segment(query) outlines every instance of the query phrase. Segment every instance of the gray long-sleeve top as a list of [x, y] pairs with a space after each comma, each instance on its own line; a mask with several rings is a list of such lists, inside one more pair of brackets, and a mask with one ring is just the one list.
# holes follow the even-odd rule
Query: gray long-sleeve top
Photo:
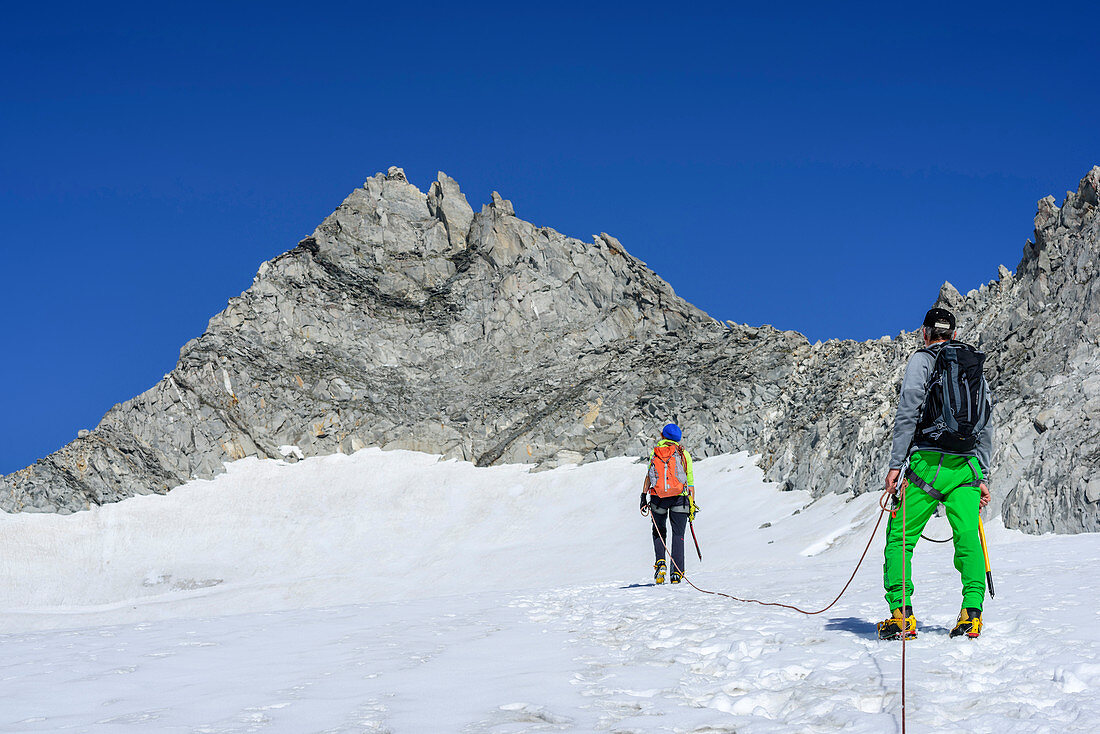
[[[903, 380], [894, 424], [893, 439], [889, 465], [891, 469], [903, 469], [907, 464], [909, 451], [920, 415], [920, 410], [925, 398], [927, 383], [935, 362], [935, 356], [923, 351], [918, 351], [909, 359]], [[992, 455], [993, 431], [991, 419], [981, 432], [978, 443], [974, 450], [965, 455], [976, 456], [984, 476], [988, 478]], [[922, 445], [919, 439], [913, 448], [917, 450], [925, 449], [939, 451], [943, 450], [930, 445]]]

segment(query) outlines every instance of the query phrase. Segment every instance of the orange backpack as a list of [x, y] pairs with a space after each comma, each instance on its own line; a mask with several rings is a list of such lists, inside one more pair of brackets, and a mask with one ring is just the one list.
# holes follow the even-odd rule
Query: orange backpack
[[683, 455], [683, 448], [678, 444], [666, 444], [654, 448], [649, 471], [649, 493], [664, 498], [676, 496], [682, 494], [686, 485], [686, 462]]

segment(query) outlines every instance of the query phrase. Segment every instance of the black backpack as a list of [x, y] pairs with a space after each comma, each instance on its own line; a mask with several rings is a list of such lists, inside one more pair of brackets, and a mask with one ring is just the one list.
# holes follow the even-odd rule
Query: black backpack
[[977, 446], [980, 434], [988, 422], [991, 410], [991, 399], [983, 372], [985, 354], [962, 342], [950, 341], [940, 345], [919, 350], [935, 357], [935, 362], [926, 386], [926, 393], [914, 439], [917, 445], [934, 447], [949, 453], [968, 453]]

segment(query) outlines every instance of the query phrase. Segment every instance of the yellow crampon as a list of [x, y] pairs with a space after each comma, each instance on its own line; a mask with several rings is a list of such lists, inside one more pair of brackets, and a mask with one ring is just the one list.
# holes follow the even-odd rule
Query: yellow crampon
[[956, 624], [950, 633], [950, 637], [954, 637], [965, 635], [971, 639], [976, 638], [980, 635], [982, 627], [981, 610], [962, 608]]
[[903, 616], [902, 609], [894, 609], [891, 617], [877, 624], [879, 640], [889, 640], [912, 639], [917, 636], [916, 620], [910, 609], [908, 616]]

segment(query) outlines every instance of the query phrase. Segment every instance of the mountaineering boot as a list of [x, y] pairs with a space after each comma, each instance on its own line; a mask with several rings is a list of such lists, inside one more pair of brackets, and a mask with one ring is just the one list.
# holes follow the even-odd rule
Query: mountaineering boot
[[911, 607], [906, 607], [904, 611], [900, 608], [893, 610], [892, 616], [877, 625], [879, 640], [891, 640], [912, 639], [917, 636], [916, 621]]
[[656, 584], [662, 584], [665, 582], [666, 568], [666, 563], [664, 559], [656, 561], [654, 565], [655, 570], [654, 577]]
[[670, 582], [673, 584], [677, 584], [681, 583], [682, 578], [682, 574], [675, 570], [672, 570]]
[[965, 635], [971, 639], [979, 637], [982, 627], [981, 610], [973, 608], [963, 608], [960, 613], [959, 617], [955, 626], [950, 633], [950, 637], [954, 638], [958, 636]]

